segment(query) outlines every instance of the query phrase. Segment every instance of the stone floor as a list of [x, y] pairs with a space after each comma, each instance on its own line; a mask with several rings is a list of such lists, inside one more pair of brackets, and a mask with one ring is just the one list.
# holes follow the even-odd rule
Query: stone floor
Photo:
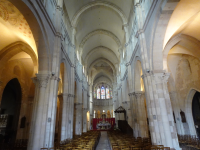
[[110, 150], [109, 143], [108, 142], [107, 131], [101, 131], [101, 137], [97, 146], [96, 150]]

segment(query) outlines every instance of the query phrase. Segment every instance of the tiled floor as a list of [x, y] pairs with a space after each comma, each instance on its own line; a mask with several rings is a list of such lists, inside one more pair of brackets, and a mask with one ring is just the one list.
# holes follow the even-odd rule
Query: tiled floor
[[107, 131], [101, 131], [101, 137], [99, 141], [99, 145], [98, 143], [96, 150], [110, 150], [110, 148], [108, 142]]

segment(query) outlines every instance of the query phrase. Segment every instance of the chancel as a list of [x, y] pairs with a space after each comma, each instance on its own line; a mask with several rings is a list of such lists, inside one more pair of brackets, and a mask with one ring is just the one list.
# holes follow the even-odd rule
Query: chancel
[[0, 0], [0, 149], [5, 150], [66, 150], [70, 149], [99, 150], [122, 150], [143, 149], [163, 150], [200, 149], [200, 23], [200, 0]]

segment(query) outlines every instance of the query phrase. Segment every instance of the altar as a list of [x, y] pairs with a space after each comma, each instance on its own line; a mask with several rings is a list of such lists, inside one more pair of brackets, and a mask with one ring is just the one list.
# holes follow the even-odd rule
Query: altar
[[93, 130], [110, 130], [114, 129], [115, 122], [115, 118], [93, 118]]

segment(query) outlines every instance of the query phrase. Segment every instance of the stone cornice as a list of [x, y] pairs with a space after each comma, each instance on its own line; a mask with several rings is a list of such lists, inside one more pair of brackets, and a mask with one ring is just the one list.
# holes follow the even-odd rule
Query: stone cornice
[[[147, 16], [144, 23], [142, 28], [141, 29], [137, 29], [139, 30], [137, 31], [135, 37], [138, 38], [139, 34], [143, 33], [145, 31], [151, 17], [155, 8], [158, 1], [159, 0], [154, 0], [150, 8]], [[135, 7], [138, 7], [142, 1], [138, 1], [140, 2], [136, 4]]]
[[61, 49], [66, 59], [71, 67], [75, 68], [75, 66], [71, 61], [71, 60], [68, 55], [62, 43], [61, 44]]
[[89, 91], [83, 86], [85, 85], [82, 85], [82, 89], [85, 91]]
[[71, 47], [75, 49], [76, 48], [75, 45], [72, 44], [70, 37], [65, 26], [65, 24], [61, 18], [61, 24], [64, 31], [64, 34], [62, 38], [64, 41], [67, 37], [67, 39]]
[[[128, 41], [125, 45], [126, 48], [129, 44], [133, 43], [132, 42], [132, 38], [135, 32], [136, 24], [136, 18], [134, 18], [134, 22], [135, 26], [133, 27], [132, 28], [130, 36]], [[135, 35], [135, 37], [136, 37], [136, 36]]]
[[[63, 40], [64, 39], [61, 32], [60, 31], [56, 31], [56, 28], [53, 23], [49, 16], [48, 12], [47, 12], [45, 7], [42, 3], [42, 1], [38, 0], [36, 0], [36, 2], [38, 5], [41, 11], [42, 11], [44, 16], [50, 27], [51, 28], [54, 35], [59, 37]], [[55, 3], [54, 2], [55, 6], [56, 9], [59, 8], [59, 6], [58, 8], [56, 3], [55, 5], [56, 1]], [[72, 45], [70, 38], [69, 41], [71, 44]], [[64, 27], [65, 29], [65, 26]]]
[[128, 73], [128, 69], [126, 67], [126, 70], [122, 79], [119, 80], [123, 81], [125, 79]]
[[127, 63], [126, 62], [126, 67], [128, 67], [131, 63], [132, 65], [132, 62], [134, 59], [136, 53], [139, 46], [138, 42], [137, 42], [133, 51], [130, 61]]
[[128, 20], [128, 24], [127, 22], [128, 26], [130, 22], [132, 17], [133, 17], [133, 14], [135, 14], [134, 11], [134, 1], [132, 1], [131, 9], [129, 15]]
[[120, 90], [122, 86], [122, 83], [121, 85], [120, 83], [119, 88], [116, 89], [119, 90]]
[[75, 69], [75, 77], [78, 81], [82, 83], [82, 81], [79, 77], [77, 71]]

